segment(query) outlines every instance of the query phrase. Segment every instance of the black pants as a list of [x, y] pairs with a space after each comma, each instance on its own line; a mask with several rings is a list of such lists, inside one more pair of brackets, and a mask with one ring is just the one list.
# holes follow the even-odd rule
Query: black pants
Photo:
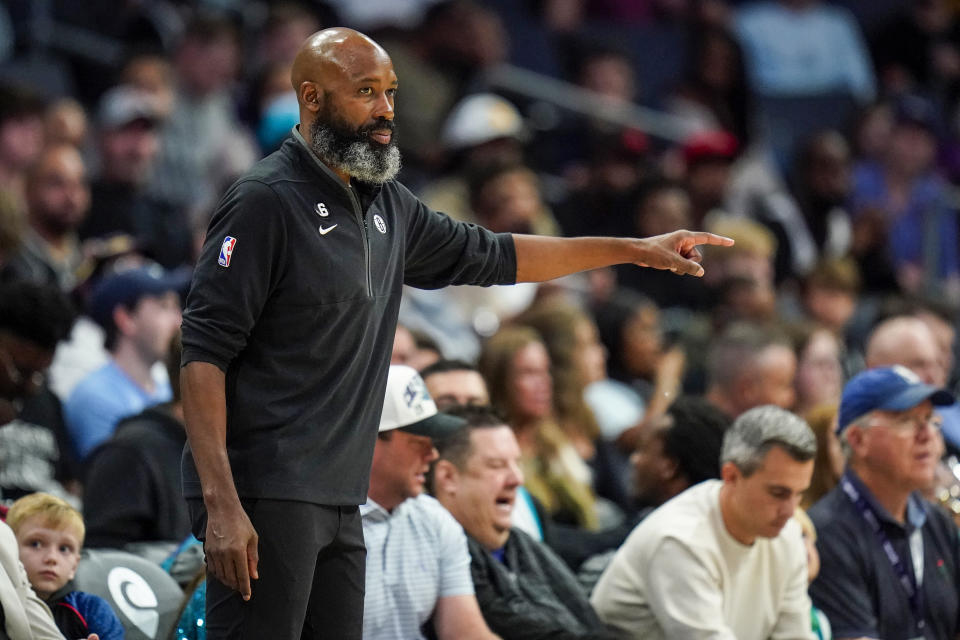
[[[360, 640], [362, 636], [366, 549], [364, 545], [361, 519], [357, 506], [326, 506], [299, 502], [261, 499], [241, 501], [259, 537], [259, 580], [251, 580], [251, 599], [245, 603], [239, 593], [227, 587], [208, 573], [206, 587], [206, 631], [208, 640], [257, 640], [265, 638], [281, 640]], [[200, 539], [206, 531], [206, 512], [201, 500], [188, 500], [195, 534]]]

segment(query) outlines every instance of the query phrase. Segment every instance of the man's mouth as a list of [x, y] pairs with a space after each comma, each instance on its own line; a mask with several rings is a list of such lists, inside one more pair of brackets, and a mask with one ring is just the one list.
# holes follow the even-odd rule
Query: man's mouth
[[377, 129], [373, 130], [369, 133], [369, 137], [373, 140], [381, 144], [385, 145], [390, 143], [392, 136], [392, 131], [385, 129]]
[[395, 126], [394, 122], [386, 119], [380, 118], [362, 127], [359, 133], [363, 136], [370, 140], [383, 145], [387, 145], [391, 142]]
[[424, 484], [426, 480], [426, 476], [429, 470], [429, 467], [425, 467], [419, 471], [415, 475], [415, 480], [419, 483]]

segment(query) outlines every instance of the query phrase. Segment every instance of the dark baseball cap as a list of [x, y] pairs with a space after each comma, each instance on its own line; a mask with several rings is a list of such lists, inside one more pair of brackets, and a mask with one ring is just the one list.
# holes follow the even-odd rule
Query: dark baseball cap
[[837, 433], [841, 434], [845, 428], [858, 419], [874, 410], [901, 411], [910, 409], [928, 399], [936, 406], [945, 406], [955, 403], [955, 397], [948, 391], [923, 383], [917, 375], [905, 367], [899, 365], [866, 370], [853, 377], [844, 387], [839, 411]]
[[159, 296], [172, 291], [183, 296], [190, 282], [191, 274], [189, 269], [180, 269], [168, 271], [156, 264], [131, 268], [104, 276], [92, 288], [88, 304], [89, 315], [99, 324], [105, 327], [112, 324], [113, 311], [117, 306], [134, 307], [141, 298], [149, 296]]

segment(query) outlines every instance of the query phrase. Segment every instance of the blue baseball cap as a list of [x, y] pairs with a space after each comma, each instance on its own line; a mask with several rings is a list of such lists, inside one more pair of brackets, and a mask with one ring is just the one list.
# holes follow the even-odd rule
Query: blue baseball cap
[[900, 411], [911, 409], [929, 398], [935, 406], [943, 406], [953, 404], [956, 398], [948, 391], [923, 383], [917, 375], [905, 367], [897, 365], [863, 371], [848, 381], [844, 388], [839, 411], [837, 431], [838, 436], [851, 423], [874, 410]]
[[175, 292], [183, 296], [189, 285], [191, 276], [189, 269], [165, 270], [158, 265], [153, 264], [128, 269], [104, 276], [94, 286], [91, 291], [88, 304], [89, 315], [102, 327], [112, 326], [114, 309], [118, 306], [134, 307], [141, 298], [149, 296], [160, 296], [169, 292]]

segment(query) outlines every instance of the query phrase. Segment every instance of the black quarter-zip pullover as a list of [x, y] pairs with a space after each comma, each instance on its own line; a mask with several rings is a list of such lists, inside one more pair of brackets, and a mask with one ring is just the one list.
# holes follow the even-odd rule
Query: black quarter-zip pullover
[[[495, 234], [475, 225], [457, 222], [425, 206], [401, 184], [392, 180], [379, 187], [356, 183], [348, 187], [296, 140], [287, 140], [279, 150], [259, 162], [224, 194], [210, 223], [183, 314], [183, 364], [205, 360], [226, 372], [227, 448], [237, 491], [241, 497], [296, 500], [328, 505], [358, 505], [366, 500], [371, 459], [380, 417], [403, 283], [428, 290], [452, 284], [512, 284], [516, 277], [516, 257], [511, 234]], [[201, 497], [201, 487], [188, 445], [182, 462], [185, 497]]]

